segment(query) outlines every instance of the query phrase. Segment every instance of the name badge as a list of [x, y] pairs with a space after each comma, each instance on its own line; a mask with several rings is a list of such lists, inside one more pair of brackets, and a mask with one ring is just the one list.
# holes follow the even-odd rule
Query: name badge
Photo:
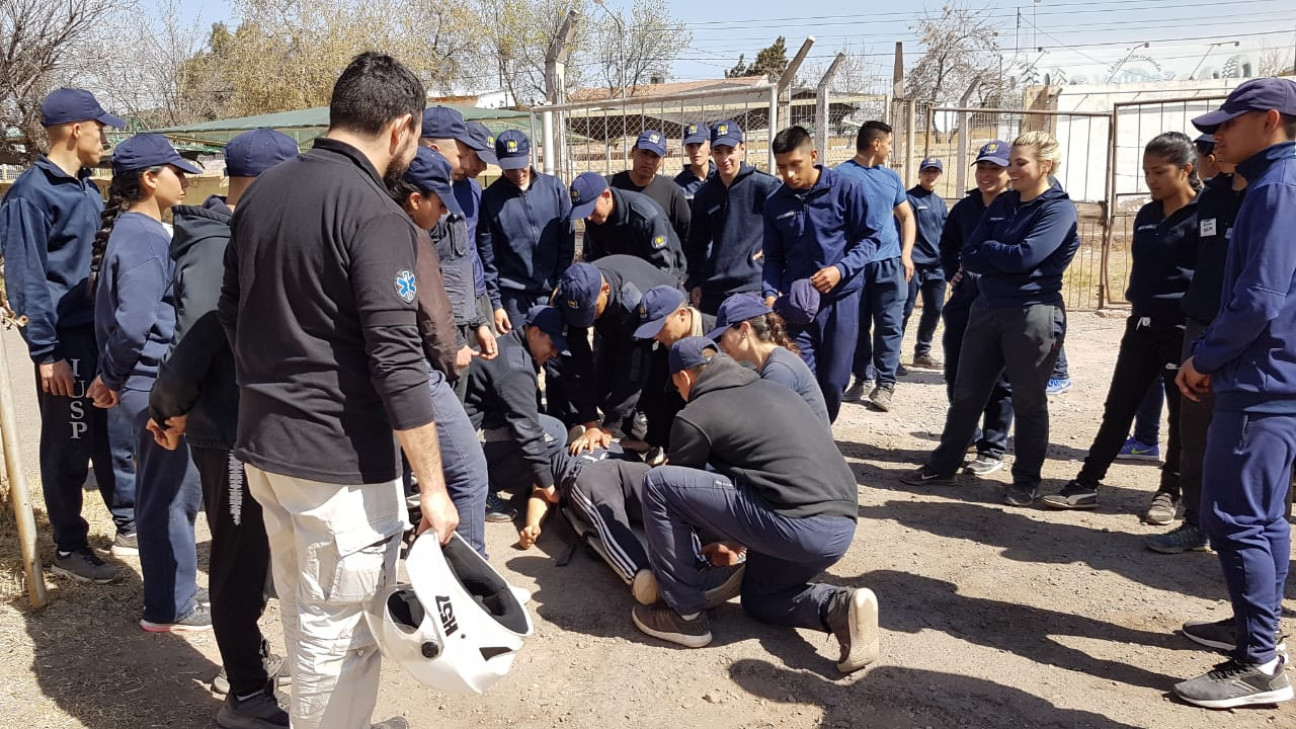
[[1213, 218], [1200, 221], [1200, 235], [1204, 237], [1207, 236], [1213, 236], [1217, 234], [1217, 220]]

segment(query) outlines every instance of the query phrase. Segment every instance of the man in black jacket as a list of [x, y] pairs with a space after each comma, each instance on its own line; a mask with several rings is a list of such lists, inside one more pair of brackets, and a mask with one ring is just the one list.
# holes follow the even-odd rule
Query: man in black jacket
[[678, 341], [670, 352], [670, 368], [675, 385], [688, 404], [675, 418], [667, 466], [652, 470], [644, 479], [644, 515], [649, 555], [666, 607], [634, 606], [632, 614], [635, 625], [646, 634], [687, 647], [703, 647], [712, 640], [704, 593], [694, 566], [694, 533], [718, 534], [722, 540], [705, 545], [701, 552], [714, 564], [734, 564], [745, 555], [747, 566], [741, 589], [743, 610], [766, 623], [833, 632], [842, 647], [837, 667], [843, 674], [859, 670], [877, 658], [879, 647], [877, 598], [870, 589], [837, 587], [808, 581], [839, 560], [849, 547], [855, 532], [859, 496], [853, 474], [820, 421], [798, 394], [780, 384], [766, 381], [721, 353], [709, 339], [694, 337]]
[[147, 425], [161, 446], [174, 450], [184, 434], [202, 484], [205, 510], [212, 536], [209, 572], [213, 628], [224, 667], [216, 688], [229, 692], [216, 717], [220, 726], [242, 726], [255, 719], [267, 726], [288, 726], [288, 714], [277, 704], [272, 683], [283, 659], [268, 656], [268, 647], [257, 624], [265, 608], [270, 556], [260, 505], [247, 493], [243, 465], [232, 453], [237, 429], [238, 397], [233, 356], [216, 314], [233, 211], [242, 195], [262, 172], [298, 154], [297, 142], [283, 133], [263, 128], [239, 134], [224, 149], [229, 188], [227, 197], [212, 196], [201, 206], [175, 206], [171, 257], [176, 260], [175, 282], [176, 334], [166, 360], [161, 365], [149, 399], [152, 421]]
[[659, 131], [645, 130], [640, 135], [630, 153], [632, 165], [630, 169], [614, 174], [608, 178], [608, 185], [613, 188], [643, 194], [656, 203], [665, 212], [676, 235], [681, 243], [688, 238], [691, 219], [691, 210], [688, 196], [682, 188], [671, 179], [658, 174], [662, 161], [667, 154], [666, 139]]
[[593, 262], [607, 255], [626, 254], [641, 258], [681, 281], [685, 274], [686, 265], [680, 239], [660, 206], [644, 194], [609, 187], [607, 181], [598, 173], [586, 172], [577, 177], [570, 186], [571, 206], [570, 220], [584, 219], [586, 224], [583, 238], [582, 261]]

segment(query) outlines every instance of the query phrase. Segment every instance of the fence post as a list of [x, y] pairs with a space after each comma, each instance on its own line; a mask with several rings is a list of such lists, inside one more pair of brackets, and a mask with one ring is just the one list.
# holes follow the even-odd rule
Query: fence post
[[824, 164], [828, 164], [828, 124], [830, 120], [828, 97], [828, 86], [840, 65], [845, 59], [845, 54], [839, 52], [823, 75], [816, 87], [815, 143], [820, 154], [820, 158]]
[[905, 155], [903, 173], [903, 180], [907, 189], [914, 184], [911, 178], [912, 157], [915, 144], [915, 134], [916, 100], [908, 99], [906, 106], [906, 136]]
[[1108, 129], [1107, 174], [1103, 216], [1104, 226], [1102, 247], [1100, 253], [1100, 278], [1098, 290], [1098, 309], [1104, 309], [1108, 303], [1108, 284], [1110, 257], [1110, 252], [1114, 236], [1114, 218], [1116, 210], [1116, 170], [1118, 131], [1118, 109], [1113, 109]]
[[26, 317], [13, 318], [8, 311], [2, 313], [3, 325], [0, 329], [0, 438], [2, 442], [4, 467], [9, 482], [10, 500], [17, 527], [21, 557], [27, 582], [29, 602], [35, 610], [45, 606], [47, 598], [43, 572], [36, 544], [37, 534], [26, 478], [21, 464], [19, 438], [17, 432], [17, 421], [2, 330], [19, 325]]
[[968, 189], [967, 178], [969, 165], [968, 156], [968, 140], [969, 134], [968, 125], [970, 120], [966, 111], [958, 111], [957, 175], [957, 181], [956, 194]]
[[768, 169], [770, 174], [775, 174], [776, 166], [773, 144], [774, 138], [778, 132], [778, 100], [779, 90], [777, 84], [770, 84], [769, 88], [768, 111], [768, 115], [769, 141], [767, 145], [767, 159]]
[[555, 160], [554, 127], [553, 120], [554, 112], [550, 111], [546, 111], [542, 113], [543, 155], [543, 172], [550, 175], [556, 174], [555, 169]]

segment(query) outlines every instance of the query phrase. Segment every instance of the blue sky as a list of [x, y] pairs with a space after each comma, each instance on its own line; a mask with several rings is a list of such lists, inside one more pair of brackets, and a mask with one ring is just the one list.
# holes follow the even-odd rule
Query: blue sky
[[[1070, 75], [1105, 81], [1107, 68], [1127, 56], [1131, 47], [1148, 41], [1150, 47], [1138, 51], [1185, 79], [1209, 49], [1205, 67], [1220, 66], [1232, 53], [1248, 53], [1257, 61], [1262, 49], [1282, 50], [1288, 59], [1296, 46], [1296, 0], [1009, 0], [969, 0], [973, 7], [987, 7], [998, 25], [1005, 58], [1035, 62], [1044, 73], [1060, 67]], [[807, 35], [817, 36], [808, 64], [823, 64], [839, 50], [849, 49], [877, 63], [878, 72], [888, 74], [895, 41], [905, 41], [906, 58], [913, 61], [920, 53], [912, 25], [927, 10], [939, 12], [942, 0], [830, 2], [826, 0], [747, 0], [740, 4], [668, 0], [673, 14], [687, 25], [694, 36], [673, 69], [678, 80], [721, 77], [743, 52], [749, 61], [778, 35], [786, 36], [790, 55]], [[205, 24], [230, 18], [234, 12], [228, 0], [179, 0], [186, 13]], [[610, 8], [628, 10], [633, 0], [606, 0]], [[1136, 58], [1130, 65], [1154, 72], [1154, 66]], [[1212, 41], [1236, 41], [1242, 45], [1210, 48]], [[596, 8], [590, 21], [597, 22], [606, 17]]]

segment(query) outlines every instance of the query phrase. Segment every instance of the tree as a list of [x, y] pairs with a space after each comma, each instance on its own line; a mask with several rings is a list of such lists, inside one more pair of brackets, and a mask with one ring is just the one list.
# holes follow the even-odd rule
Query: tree
[[633, 96], [638, 86], [669, 77], [671, 66], [681, 49], [688, 46], [692, 37], [683, 24], [670, 16], [665, 0], [635, 0], [628, 25], [619, 12], [607, 11], [612, 20], [593, 21], [590, 53], [602, 79], [606, 84], [611, 95], [616, 95], [623, 90], [627, 96]]
[[725, 78], [737, 78], [752, 76], [764, 75], [773, 83], [777, 83], [781, 78], [789, 63], [786, 53], [786, 45], [784, 36], [779, 36], [771, 45], [760, 50], [751, 64], [745, 64], [745, 54], [741, 54], [736, 65], [725, 72]]
[[[197, 23], [184, 23], [176, 0], [159, 0], [159, 5], [148, 10], [136, 7], [129, 12], [120, 13], [99, 24], [93, 43], [106, 62], [94, 65], [95, 76], [91, 83], [105, 103], [136, 120], [143, 127], [152, 128], [182, 124], [202, 118], [194, 106], [201, 98], [186, 93], [190, 86], [186, 76], [195, 70], [189, 61], [203, 44]], [[136, 36], [135, 43], [122, 44], [120, 38]], [[149, 32], [139, 33], [140, 26], [147, 28]]]
[[924, 53], [907, 74], [906, 93], [910, 98], [935, 104], [957, 102], [972, 84], [977, 84], [982, 98], [1000, 95], [1001, 59], [998, 32], [985, 9], [973, 9], [956, 4], [943, 7], [938, 14], [929, 13], [914, 26]]
[[748, 67], [745, 63], [745, 54], [740, 54], [739, 58], [735, 66], [725, 72], [725, 78], [741, 78], [749, 75]]
[[568, 13], [574, 10], [579, 14], [575, 37], [570, 47], [565, 82], [568, 88], [579, 87], [586, 76], [584, 64], [574, 62], [589, 44], [590, 7], [587, 0], [476, 0], [476, 10], [485, 25], [485, 37], [494, 72], [489, 78], [464, 79], [479, 82], [496, 81], [516, 102], [538, 102], [545, 97], [545, 56]]
[[[84, 80], [90, 54], [82, 54], [95, 32], [97, 24], [127, 6], [125, 0], [0, 0], [0, 86], [0, 152], [29, 163], [35, 159], [40, 141], [44, 138], [40, 123], [39, 104], [48, 92], [61, 85], [77, 85]], [[21, 133], [21, 141], [10, 137], [10, 129]]]

